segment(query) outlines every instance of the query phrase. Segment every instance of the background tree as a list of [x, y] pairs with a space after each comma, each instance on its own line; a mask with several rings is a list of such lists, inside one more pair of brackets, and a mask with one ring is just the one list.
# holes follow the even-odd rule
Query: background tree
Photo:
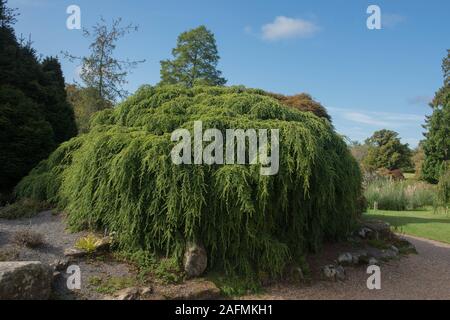
[[84, 88], [78, 85], [74, 84], [66, 85], [67, 97], [68, 101], [73, 107], [75, 115], [76, 122], [79, 133], [88, 133], [90, 126], [90, 119], [93, 114], [98, 111], [107, 108], [112, 108], [113, 104], [109, 102], [102, 99], [96, 88], [90, 87]]
[[13, 25], [16, 15], [14, 11], [6, 7], [6, 1], [0, 1], [0, 148], [0, 193], [8, 193], [19, 180], [29, 172], [38, 162], [47, 157], [59, 143], [77, 134], [72, 109], [67, 103], [65, 95], [64, 82], [60, 65], [56, 58], [48, 58], [40, 62], [30, 42], [18, 41], [13, 30]]
[[385, 168], [390, 170], [410, 168], [412, 166], [411, 161], [411, 151], [409, 148], [408, 144], [402, 144], [398, 135], [398, 133], [393, 131], [384, 129], [385, 130], [376, 131], [370, 138], [365, 141], [368, 146], [368, 150], [367, 155], [362, 164], [368, 169], [374, 169]]
[[43, 84], [45, 95], [42, 100], [45, 114], [53, 129], [55, 143], [59, 144], [77, 135], [77, 128], [75, 120], [74, 111], [72, 107], [68, 102], [65, 87], [65, 79], [64, 79], [60, 63], [57, 58], [49, 57], [42, 61], [43, 80]]
[[366, 157], [368, 153], [369, 146], [367, 144], [363, 144], [357, 141], [352, 141], [349, 146], [350, 150], [350, 151], [353, 156], [360, 164], [363, 163], [363, 162]]
[[161, 84], [181, 84], [190, 87], [197, 83], [208, 85], [224, 85], [227, 81], [221, 75], [221, 71], [217, 70], [217, 67], [220, 57], [219, 57], [214, 34], [203, 25], [197, 28], [190, 30], [179, 35], [177, 42], [177, 46], [172, 51], [174, 59], [161, 61]]
[[427, 117], [424, 128], [428, 131], [424, 134], [426, 139], [424, 140], [423, 145], [425, 156], [422, 173], [423, 178], [429, 182], [434, 183], [438, 183], [440, 175], [444, 174], [444, 170], [449, 159], [450, 139], [450, 50], [447, 50], [447, 57], [444, 58], [442, 67], [444, 75], [444, 86], [436, 93], [435, 97], [430, 106], [433, 110], [432, 116]]
[[66, 52], [62, 53], [72, 61], [81, 61], [81, 70], [80, 77], [87, 88], [93, 88], [97, 91], [100, 98], [105, 101], [105, 104], [97, 105], [98, 111], [112, 104], [119, 98], [125, 98], [128, 92], [122, 88], [127, 82], [126, 78], [129, 74], [139, 63], [143, 63], [144, 61], [119, 60], [114, 57], [114, 53], [119, 39], [132, 32], [137, 31], [137, 27], [130, 24], [124, 27], [121, 26], [121, 19], [114, 19], [110, 27], [104, 19], [92, 27], [91, 31], [84, 29], [83, 33], [86, 38], [92, 38], [93, 40], [89, 47], [90, 51], [90, 55], [83, 57], [77, 57]]

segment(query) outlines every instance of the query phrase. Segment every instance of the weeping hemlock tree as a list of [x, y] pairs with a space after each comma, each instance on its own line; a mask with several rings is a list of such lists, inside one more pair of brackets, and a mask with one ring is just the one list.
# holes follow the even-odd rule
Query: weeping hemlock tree
[[218, 54], [215, 38], [213, 33], [203, 26], [190, 30], [179, 35], [177, 42], [177, 46], [171, 51], [175, 59], [161, 61], [161, 85], [172, 84], [180, 84], [191, 88], [194, 84], [215, 85], [221, 86], [225, 84], [226, 80], [221, 77], [221, 71], [217, 70], [217, 65], [220, 58]]
[[[209, 268], [249, 275], [264, 273], [274, 276], [281, 274], [287, 265], [298, 262], [300, 257], [309, 251], [317, 250], [325, 240], [334, 240], [346, 237], [362, 211], [357, 204], [361, 194], [361, 176], [358, 165], [349, 152], [345, 143], [335, 131], [328, 120], [283, 105], [264, 91], [237, 87], [224, 87], [146, 86], [115, 108], [96, 113], [90, 131], [64, 144], [18, 185], [16, 191], [19, 196], [48, 200], [59, 205], [68, 213], [68, 221], [73, 229], [89, 228], [114, 231], [120, 249], [132, 251], [141, 249], [181, 260], [186, 243], [192, 241], [203, 243], [208, 253]], [[279, 174], [272, 176], [261, 176], [260, 165], [175, 165], [171, 159], [171, 151], [178, 142], [171, 142], [171, 134], [175, 129], [186, 128], [193, 135], [193, 122], [201, 119], [204, 128], [217, 128], [225, 135], [225, 129], [280, 129], [280, 153]]]
[[445, 174], [445, 169], [449, 170], [450, 150], [450, 50], [448, 50], [447, 58], [444, 58], [442, 67], [444, 75], [444, 86], [436, 93], [435, 97], [430, 106], [433, 110], [432, 116], [427, 117], [426, 124], [424, 127], [428, 131], [424, 134], [426, 138], [423, 143], [423, 147], [425, 155], [422, 171], [422, 175], [424, 179], [432, 183], [437, 183], [441, 175]]

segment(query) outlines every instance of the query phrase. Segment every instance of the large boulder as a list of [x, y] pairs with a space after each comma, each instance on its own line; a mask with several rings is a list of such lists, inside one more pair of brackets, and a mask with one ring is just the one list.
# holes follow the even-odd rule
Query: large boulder
[[205, 271], [207, 267], [207, 255], [206, 251], [203, 246], [195, 243], [189, 243], [186, 248], [184, 259], [184, 270], [188, 278], [193, 278], [201, 276]]
[[0, 300], [48, 300], [51, 293], [51, 286], [53, 277], [53, 273], [51, 267], [40, 262], [0, 262]]

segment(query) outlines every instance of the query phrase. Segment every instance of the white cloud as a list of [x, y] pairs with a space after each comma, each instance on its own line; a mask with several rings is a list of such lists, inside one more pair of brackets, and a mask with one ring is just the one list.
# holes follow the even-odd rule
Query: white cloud
[[425, 117], [423, 115], [411, 114], [398, 113], [382, 112], [363, 112], [354, 110], [339, 108], [327, 108], [331, 111], [340, 117], [345, 119], [356, 123], [368, 125], [376, 127], [383, 127], [390, 128], [410, 126], [416, 126], [424, 121]]
[[301, 19], [296, 19], [283, 16], [277, 16], [273, 22], [262, 26], [262, 36], [264, 40], [274, 41], [283, 39], [296, 38], [303, 38], [310, 37], [317, 33], [320, 29], [316, 24], [310, 21], [305, 20]]

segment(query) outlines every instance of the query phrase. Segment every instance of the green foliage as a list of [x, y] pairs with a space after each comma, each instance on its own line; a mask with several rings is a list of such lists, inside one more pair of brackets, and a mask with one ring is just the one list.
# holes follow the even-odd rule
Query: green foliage
[[64, 80], [59, 62], [54, 58], [48, 58], [41, 62], [36, 58], [36, 53], [29, 43], [25, 44], [17, 40], [11, 25], [15, 21], [14, 13], [5, 7], [6, 1], [1, 1], [0, 6], [0, 16], [9, 15], [9, 18], [1, 18], [4, 22], [0, 28], [0, 147], [2, 151], [0, 155], [0, 192], [8, 193], [20, 179], [24, 177], [37, 163], [48, 156], [59, 143], [76, 135], [76, 129], [72, 110], [66, 101], [64, 85]]
[[116, 253], [116, 257], [121, 260], [134, 264], [138, 271], [138, 278], [144, 280], [149, 274], [163, 284], [176, 283], [182, 281], [183, 277], [179, 262], [176, 257], [168, 259], [166, 258], [158, 258], [153, 254], [144, 250], [136, 250], [132, 251], [121, 251]]
[[101, 240], [100, 238], [99, 238], [94, 235], [91, 234], [84, 237], [78, 239], [75, 244], [75, 248], [86, 251], [88, 253], [94, 253], [97, 248]]
[[379, 179], [372, 182], [366, 187], [365, 194], [369, 206], [372, 210], [374, 207], [374, 203], [378, 202], [378, 209], [383, 210], [395, 210], [399, 211], [412, 210], [428, 206], [433, 206], [435, 203], [435, 188], [423, 182], [410, 183], [403, 181], [395, 181], [387, 179]]
[[40, 161], [48, 155], [54, 147], [53, 136], [53, 132], [50, 125], [44, 118], [37, 105], [32, 100], [28, 98], [19, 90], [3, 85], [0, 89], [0, 171], [1, 191], [7, 192]]
[[102, 99], [98, 91], [94, 88], [83, 88], [76, 85], [67, 85], [66, 88], [67, 94], [67, 98], [69, 102], [72, 106], [75, 114], [75, 118], [78, 129], [80, 133], [85, 133], [89, 131], [91, 117], [97, 112], [108, 108], [112, 108], [114, 106], [106, 100]]
[[432, 115], [428, 117], [424, 127], [427, 131], [425, 134], [426, 139], [423, 143], [425, 157], [422, 174], [423, 178], [431, 183], [437, 183], [441, 174], [443, 173], [446, 167], [446, 162], [450, 161], [450, 74], [450, 49], [447, 55], [443, 62], [444, 85], [436, 94], [434, 99], [430, 106], [433, 110]]
[[42, 60], [42, 70], [44, 75], [45, 97], [41, 101], [46, 119], [51, 125], [53, 130], [55, 143], [59, 144], [77, 135], [77, 129], [75, 121], [74, 112], [72, 106], [67, 101], [67, 96], [65, 88], [65, 82], [60, 63], [57, 58], [49, 57]]
[[49, 205], [45, 202], [31, 199], [24, 198], [12, 204], [9, 204], [4, 207], [0, 208], [0, 218], [3, 219], [11, 219], [9, 220], [24, 218], [28, 218], [32, 217], [41, 212], [49, 209]]
[[214, 34], [203, 25], [197, 28], [190, 30], [179, 35], [177, 42], [177, 46], [172, 52], [174, 59], [170, 60], [161, 61], [161, 84], [180, 84], [191, 87], [195, 84], [210, 85], [224, 85], [227, 81], [221, 77], [221, 73], [217, 68], [219, 57]]
[[408, 168], [412, 167], [411, 158], [412, 153], [407, 144], [402, 144], [396, 132], [384, 129], [384, 130], [377, 131], [365, 142], [369, 147], [365, 158], [364, 159], [363, 164], [365, 168], [373, 170], [373, 169], [386, 168], [390, 170]]
[[119, 291], [127, 288], [134, 287], [140, 284], [136, 278], [129, 276], [119, 277], [115, 276], [103, 277], [95, 276], [91, 276], [88, 281], [89, 285], [95, 289], [98, 293], [111, 295]]
[[[134, 95], [114, 109], [109, 109], [95, 114], [91, 131], [64, 144], [17, 186], [16, 191], [19, 196], [35, 197], [55, 202], [68, 213], [68, 221], [73, 230], [88, 228], [115, 232], [119, 248], [126, 251], [143, 250], [181, 261], [186, 241], [201, 241], [208, 252], [209, 267], [245, 275], [266, 272], [272, 276], [280, 275], [287, 263], [298, 260], [305, 252], [319, 249], [324, 241], [346, 238], [359, 214], [357, 201], [361, 194], [361, 174], [345, 143], [327, 120], [283, 106], [263, 91], [238, 87], [195, 87], [190, 89], [178, 86], [154, 87], [144, 86]], [[229, 128], [280, 129], [280, 172], [275, 176], [260, 176], [260, 165], [194, 165], [174, 165], [169, 154], [176, 143], [171, 141], [171, 132], [181, 127], [192, 131], [194, 120], [202, 120], [205, 128], [217, 128], [222, 131]]]

